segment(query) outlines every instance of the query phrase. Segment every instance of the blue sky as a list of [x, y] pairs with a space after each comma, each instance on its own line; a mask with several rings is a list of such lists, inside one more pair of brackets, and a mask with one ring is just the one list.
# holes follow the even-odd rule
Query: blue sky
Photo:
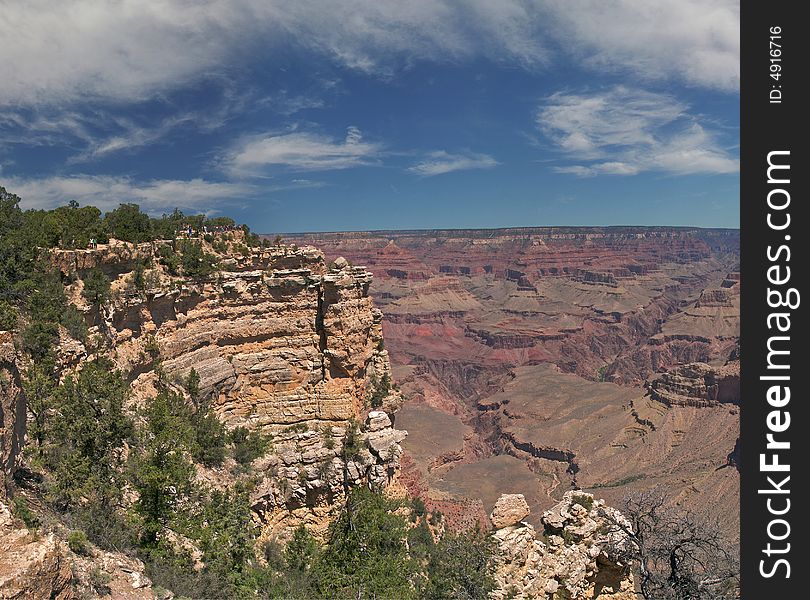
[[0, 19], [0, 184], [21, 196], [25, 207], [52, 207], [73, 199], [107, 209], [129, 200], [157, 215], [174, 209], [230, 215], [261, 232], [564, 225], [652, 224], [739, 227], [739, 2], [723, 0], [524, 0], [412, 1], [370, 0], [137, 0], [5, 0]]

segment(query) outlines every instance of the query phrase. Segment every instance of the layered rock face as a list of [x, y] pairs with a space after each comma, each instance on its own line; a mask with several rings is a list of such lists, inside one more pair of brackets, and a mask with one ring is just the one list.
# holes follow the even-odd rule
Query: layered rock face
[[[404, 442], [409, 489], [419, 490], [429, 507], [435, 506], [467, 523], [491, 511], [500, 492], [523, 493], [532, 511], [527, 520], [539, 528], [539, 516], [572, 487], [583, 487], [616, 504], [627, 494], [659, 486], [693, 509], [709, 506], [733, 537], [738, 529], [738, 476], [734, 469], [722, 469], [740, 432], [734, 378], [718, 373], [718, 381], [682, 379], [669, 404], [650, 397], [648, 381], [664, 394], [669, 373], [695, 362], [718, 368], [738, 355], [740, 319], [739, 231], [653, 227], [585, 227], [323, 233], [292, 236], [297, 243], [313, 243], [324, 249], [327, 258], [340, 255], [365, 265], [376, 275], [369, 291], [384, 314], [383, 326], [394, 373], [408, 399], [398, 419], [412, 433]], [[458, 512], [444, 507], [453, 499], [458, 500]], [[437, 435], [434, 424], [440, 421], [445, 430]]]
[[717, 406], [722, 403], [740, 404], [740, 361], [736, 360], [718, 368], [704, 363], [691, 363], [679, 366], [661, 375], [650, 384], [650, 394], [652, 398], [669, 406], [691, 406], [702, 407]]
[[528, 513], [528, 506], [520, 495], [503, 495], [496, 504], [490, 519], [496, 527], [493, 535], [497, 548], [495, 563], [496, 589], [489, 595], [493, 600], [512, 599], [554, 599], [562, 597], [580, 600], [595, 598], [618, 600], [635, 600], [634, 585], [629, 566], [621, 563], [616, 552], [625, 542], [626, 537], [617, 523], [629, 529], [630, 523], [617, 511], [605, 506], [603, 502], [586, 493], [569, 491], [558, 504], [543, 514], [540, 520], [542, 528], [540, 532], [522, 520]]
[[[143, 403], [154, 391], [156, 361], [169, 381], [179, 388], [193, 367], [200, 376], [200, 396], [207, 399], [228, 429], [238, 426], [259, 429], [272, 436], [272, 450], [257, 466], [264, 475], [253, 502], [269, 534], [283, 534], [301, 522], [322, 528], [348, 487], [365, 482], [383, 487], [395, 475], [405, 432], [394, 430], [385, 410], [393, 412], [401, 400], [391, 385], [390, 363], [382, 339], [382, 316], [367, 293], [372, 274], [341, 259], [328, 267], [316, 248], [276, 247], [220, 257], [220, 270], [210, 277], [191, 279], [172, 276], [159, 263], [160, 242], [135, 246], [120, 243], [94, 250], [58, 251], [51, 256], [54, 265], [65, 273], [80, 276], [68, 289], [71, 299], [95, 321], [90, 333], [104, 337], [113, 350], [118, 366], [132, 375], [133, 403]], [[82, 275], [98, 266], [112, 279], [112, 302], [98, 315], [81, 300]], [[153, 265], [144, 274], [145, 285], [137, 290], [131, 273], [137, 260]], [[368, 413], [372, 395], [382, 411]]]

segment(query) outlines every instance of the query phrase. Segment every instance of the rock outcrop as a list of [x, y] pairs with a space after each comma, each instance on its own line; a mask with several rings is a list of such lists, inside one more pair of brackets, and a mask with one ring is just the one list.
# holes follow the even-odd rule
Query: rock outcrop
[[650, 383], [650, 394], [652, 398], [669, 406], [692, 406], [697, 407], [716, 406], [722, 403], [740, 404], [740, 364], [738, 360], [719, 367], [714, 367], [705, 363], [691, 363], [679, 366], [665, 373]]
[[504, 494], [499, 497], [490, 516], [491, 523], [495, 529], [500, 529], [509, 526], [517, 524], [528, 516], [530, 510], [523, 494]]
[[606, 506], [590, 494], [574, 491], [567, 491], [562, 501], [544, 513], [541, 519], [543, 531], [538, 533], [529, 523], [499, 519], [504, 507], [520, 505], [519, 499], [501, 496], [491, 517], [492, 523], [512, 523], [497, 528], [493, 535], [496, 544], [495, 573], [496, 589], [489, 595], [493, 600], [512, 599], [546, 599], [569, 598], [573, 600], [582, 600], [595, 598], [617, 600], [636, 600], [630, 567], [617, 559], [617, 553], [625, 542], [626, 536], [617, 525], [631, 526], [620, 512]]
[[7, 506], [0, 501], [0, 598], [11, 600], [72, 600], [75, 596], [71, 585], [72, 574], [65, 544], [57, 539], [53, 533], [41, 536], [15, 523]]
[[[264, 474], [252, 503], [270, 535], [285, 534], [302, 522], [323, 528], [348, 488], [363, 483], [384, 487], [396, 474], [405, 432], [394, 429], [385, 411], [394, 412], [402, 398], [391, 385], [390, 363], [382, 339], [382, 316], [367, 293], [373, 275], [341, 258], [327, 266], [322, 253], [312, 247], [276, 247], [220, 253], [218, 270], [208, 276], [191, 278], [177, 276], [160, 263], [170, 242], [135, 245], [116, 243], [93, 250], [53, 251], [52, 264], [75, 282], [68, 287], [69, 299], [82, 308], [92, 325], [89, 335], [103, 338], [121, 369], [131, 374], [134, 404], [142, 404], [154, 391], [157, 364], [168, 382], [179, 390], [193, 368], [200, 375], [199, 392], [229, 429], [239, 426], [260, 430], [272, 437], [272, 451], [255, 465]], [[92, 268], [101, 268], [112, 281], [111, 300], [99, 312], [86, 305], [81, 295], [82, 277]], [[138, 284], [132, 272], [137, 264], [147, 265]], [[379, 411], [368, 413], [374, 403]]]

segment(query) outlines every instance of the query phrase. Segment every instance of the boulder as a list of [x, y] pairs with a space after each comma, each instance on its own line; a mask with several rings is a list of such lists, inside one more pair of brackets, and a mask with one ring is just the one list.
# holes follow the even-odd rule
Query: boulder
[[522, 494], [502, 494], [496, 503], [490, 516], [490, 519], [495, 529], [499, 529], [513, 525], [520, 522], [527, 517], [530, 511], [528, 504]]

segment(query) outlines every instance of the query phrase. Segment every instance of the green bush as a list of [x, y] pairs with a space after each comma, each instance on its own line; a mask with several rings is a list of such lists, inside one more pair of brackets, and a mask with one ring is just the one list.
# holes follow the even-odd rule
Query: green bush
[[68, 546], [72, 552], [82, 555], [88, 555], [90, 552], [90, 548], [88, 539], [85, 533], [79, 529], [74, 531], [71, 531], [67, 537]]
[[15, 515], [25, 524], [28, 529], [35, 529], [39, 527], [41, 523], [38, 517], [30, 508], [27, 499], [21, 496], [16, 496], [12, 502], [12, 508]]
[[104, 220], [104, 226], [111, 237], [121, 240], [136, 243], [148, 242], [154, 239], [151, 220], [148, 215], [142, 212], [137, 204], [131, 203], [120, 204], [117, 209], [106, 213]]
[[58, 340], [58, 324], [55, 322], [34, 320], [22, 331], [22, 341], [23, 349], [33, 357], [37, 361], [44, 362], [51, 354], [54, 346]]
[[227, 434], [224, 427], [214, 412], [207, 407], [200, 407], [194, 414], [191, 421], [195, 436], [195, 442], [192, 449], [192, 455], [197, 462], [209, 467], [220, 466], [225, 459], [226, 443]]
[[350, 493], [344, 509], [329, 529], [327, 545], [310, 571], [318, 591], [322, 597], [379, 597], [404, 599], [416, 597], [416, 591], [410, 582], [416, 570], [416, 565], [407, 552], [405, 520], [393, 512], [396, 505], [381, 495], [361, 486], [353, 489]]
[[187, 240], [183, 240], [180, 244], [179, 249], [183, 274], [188, 277], [197, 278], [207, 277], [216, 271], [218, 267], [216, 256], [204, 252], [201, 244]]
[[84, 343], [87, 341], [88, 329], [83, 313], [77, 309], [76, 305], [70, 304], [65, 310], [62, 315], [62, 324], [73, 338]]
[[191, 493], [194, 468], [186, 454], [193, 445], [195, 437], [191, 421], [191, 412], [183, 396], [164, 390], [150, 401], [145, 411], [145, 428], [139, 432], [140, 450], [133, 460], [131, 471], [131, 482], [138, 495], [134, 510], [141, 520], [141, 543], [148, 548], [156, 548], [161, 531], [172, 521], [178, 507]]
[[91, 305], [100, 305], [107, 302], [110, 296], [111, 282], [100, 268], [93, 268], [83, 279], [83, 286], [82, 295]]
[[342, 447], [341, 452], [341, 458], [345, 461], [351, 460], [357, 457], [363, 446], [360, 436], [359, 424], [354, 420], [352, 418], [347, 425]]
[[177, 254], [172, 246], [168, 245], [162, 245], [158, 251], [158, 256], [160, 264], [164, 265], [171, 275], [179, 275], [181, 266], [181, 257]]
[[46, 429], [46, 465], [52, 470], [54, 477], [49, 491], [51, 496], [63, 506], [78, 503], [109, 503], [120, 496], [121, 448], [133, 433], [133, 421], [124, 413], [124, 404], [129, 388], [121, 373], [115, 370], [110, 360], [101, 359], [86, 363], [78, 375], [69, 375], [55, 391], [53, 403], [55, 410]]
[[19, 315], [19, 311], [15, 307], [5, 300], [0, 300], [0, 331], [11, 331], [16, 329], [16, 327]]
[[459, 533], [446, 533], [431, 552], [427, 569], [427, 584], [423, 593], [424, 598], [432, 600], [441, 600], [447, 598], [486, 598], [494, 585], [489, 565], [492, 552], [491, 541], [481, 532], [477, 530]]
[[380, 379], [375, 375], [371, 377], [370, 382], [369, 402], [372, 408], [380, 408], [383, 404], [384, 399], [388, 396], [391, 390], [391, 379], [389, 374], [385, 373]]
[[589, 511], [593, 508], [594, 501], [593, 497], [583, 494], [575, 494], [572, 498], [572, 502], [579, 504]]
[[235, 428], [228, 434], [229, 440], [233, 445], [233, 454], [234, 458], [241, 466], [246, 467], [250, 465], [255, 459], [263, 455], [267, 450], [271, 439], [256, 429], [248, 430], [246, 427], [240, 426]]

